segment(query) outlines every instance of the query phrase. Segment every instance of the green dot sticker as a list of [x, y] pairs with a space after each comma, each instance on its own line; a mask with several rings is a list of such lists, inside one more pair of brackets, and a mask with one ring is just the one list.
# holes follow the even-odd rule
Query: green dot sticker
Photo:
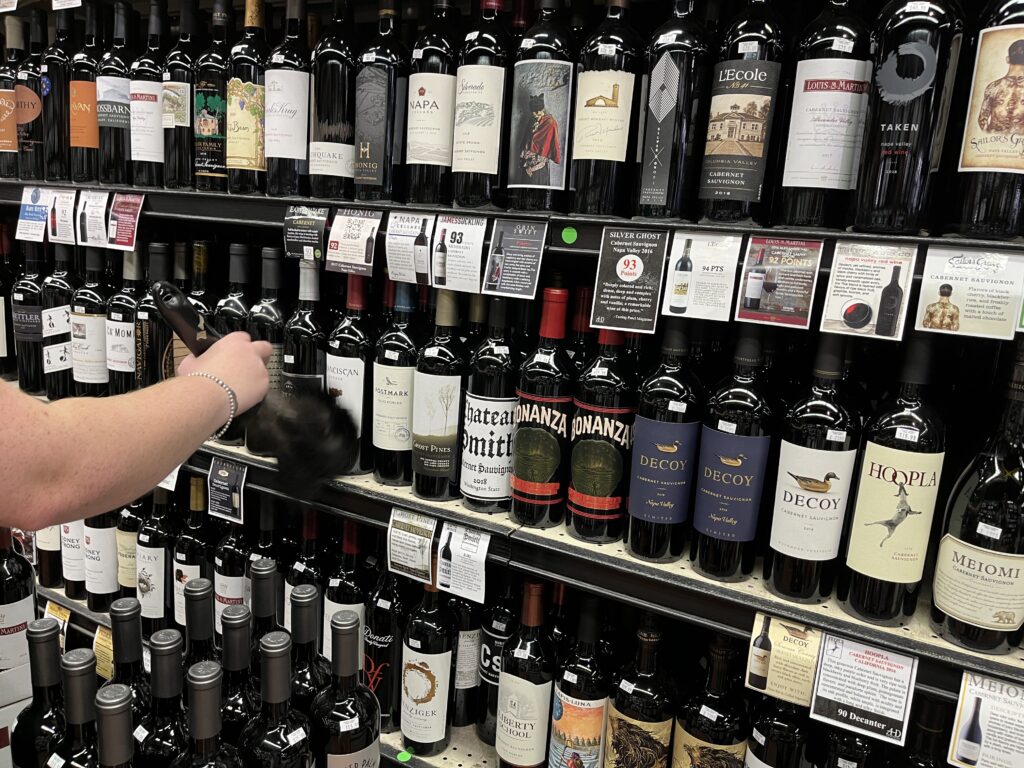
[[570, 245], [574, 244], [578, 238], [578, 233], [575, 227], [567, 226], [563, 228], [561, 235], [564, 243]]
[[412, 758], [412, 754], [406, 751], [401, 751], [396, 757], [397, 761], [402, 762], [408, 762]]

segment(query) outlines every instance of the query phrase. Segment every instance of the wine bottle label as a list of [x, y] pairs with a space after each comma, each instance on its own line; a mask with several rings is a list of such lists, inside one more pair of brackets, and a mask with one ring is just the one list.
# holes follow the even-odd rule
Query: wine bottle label
[[38, 305], [19, 304], [12, 302], [12, 322], [15, 341], [28, 342], [40, 342], [43, 338], [43, 330], [41, 313], [43, 308]]
[[595, 406], [575, 398], [572, 431], [571, 479], [568, 494], [568, 507], [573, 513], [588, 519], [601, 520], [612, 520], [624, 517], [626, 513], [629, 481], [626, 464], [626, 459], [633, 444], [634, 409]]
[[186, 82], [164, 81], [163, 85], [162, 100], [162, 128], [167, 129], [172, 129], [176, 127], [184, 127], [188, 128], [192, 127], [191, 92], [191, 84]]
[[27, 636], [27, 624], [36, 618], [35, 596], [31, 595], [16, 601], [5, 604], [0, 609], [0, 670], [6, 670], [21, 666], [29, 663], [29, 652]]
[[735, 745], [718, 744], [704, 741], [687, 732], [680, 722], [675, 720], [672, 754], [672, 768], [705, 768], [704, 755], [713, 755], [718, 764], [739, 766], [742, 762], [747, 751], [747, 745], [745, 740]]
[[458, 376], [429, 374], [418, 370], [414, 373], [413, 396], [413, 419], [412, 464], [414, 472], [428, 476], [455, 478], [457, 469], [459, 414], [462, 383], [462, 377]]
[[449, 74], [427, 73], [416, 73], [409, 76], [406, 160], [407, 164], [417, 164], [450, 167], [452, 163], [452, 145], [456, 82], [455, 76]]
[[[358, 150], [354, 165], [354, 178], [356, 183], [380, 187], [383, 183], [385, 167], [389, 160], [396, 163], [401, 162], [401, 156], [389, 158], [387, 154], [389, 123], [404, 124], [406, 79], [399, 80], [394, 91], [390, 90], [388, 72], [384, 67], [366, 66], [357, 73], [356, 86], [355, 146]], [[393, 155], [397, 148], [392, 148]]]
[[84, 581], [84, 561], [83, 554], [84, 520], [79, 520], [61, 524], [61, 555], [64, 579], [68, 581]]
[[55, 552], [59, 552], [61, 547], [61, 526], [57, 525], [53, 525], [40, 529], [35, 532], [35, 544], [37, 549], [44, 551]]
[[448, 706], [452, 656], [452, 651], [433, 654], [422, 653], [409, 647], [407, 643], [403, 643], [402, 668], [401, 733], [408, 739], [420, 743], [433, 743], [444, 738], [447, 728]]
[[352, 753], [342, 754], [326, 753], [326, 768], [378, 768], [380, 761], [380, 746], [378, 737], [370, 746]]
[[71, 147], [98, 149], [99, 143], [97, 112], [97, 83], [92, 81], [71, 80], [69, 86], [69, 102], [70, 110], [69, 135]]
[[96, 528], [85, 526], [83, 555], [86, 589], [93, 594], [110, 594], [118, 591], [116, 527]]
[[72, 335], [71, 349], [74, 381], [84, 383], [106, 383], [110, 379], [106, 361], [106, 345], [105, 314], [88, 314], [73, 312], [71, 317]]
[[[363, 660], [365, 671], [366, 684], [382, 702], [382, 708], [386, 709], [388, 703], [383, 701], [385, 696], [390, 696], [391, 687], [390, 682], [391, 676], [397, 672], [396, 666], [391, 662], [396, 650], [396, 637], [394, 632], [395, 624], [394, 617], [389, 615], [380, 627], [372, 626], [367, 622], [364, 626], [363, 640], [364, 654]], [[381, 686], [382, 681], [387, 681]]]
[[677, 269], [673, 271], [672, 278], [672, 292], [670, 298], [670, 311], [675, 312], [682, 313], [688, 308], [692, 271], [688, 270]]
[[872, 62], [849, 59], [816, 58], [798, 61], [782, 186], [826, 189], [851, 190], [856, 187], [872, 69]]
[[1010, 24], [982, 30], [979, 37], [966, 124], [961, 149], [959, 168], [961, 172], [994, 171], [1016, 173], [1024, 173], [1024, 158], [1019, 149], [1021, 127], [1013, 106], [1019, 86], [1019, 67], [1021, 55], [1015, 47], [1024, 34], [1024, 24]]
[[518, 61], [514, 67], [509, 160], [509, 188], [523, 187], [562, 190], [567, 187], [569, 161], [568, 131], [571, 111], [574, 64], [568, 61], [535, 60]]
[[756, 437], [728, 434], [704, 425], [702, 430], [694, 518], [694, 527], [705, 535], [722, 540], [744, 542], [755, 538], [765, 472], [771, 439], [766, 436]]
[[43, 347], [43, 370], [44, 374], [49, 374], [71, 369], [73, 366], [71, 348], [71, 343], [66, 341]]
[[846, 558], [848, 567], [866, 576], [888, 582], [908, 584], [919, 582], [922, 576], [944, 453], [916, 453], [885, 447], [869, 441], [863, 456]]
[[767, 679], [770, 667], [771, 653], [770, 649], [760, 648], [755, 646], [751, 648], [749, 657], [748, 670], [749, 674]]
[[603, 748], [604, 724], [608, 701], [607, 697], [593, 700], [580, 699], [564, 694], [559, 683], [554, 685], [554, 696], [551, 714], [550, 744], [548, 750], [548, 768], [565, 768], [569, 757], [575, 753], [579, 755], [583, 766], [600, 767]]
[[133, 589], [137, 589], [137, 563], [136, 559], [137, 537], [137, 532], [123, 531], [117, 528], [116, 535], [117, 561], [118, 568], [117, 573], [117, 581], [120, 586]]
[[632, 105], [635, 74], [618, 70], [580, 72], [577, 81], [576, 106], [576, 119], [572, 148], [574, 160], [600, 160], [622, 162], [626, 160]]
[[34, 152], [36, 146], [42, 143], [40, 117], [42, 109], [42, 103], [38, 90], [40, 86], [37, 81], [28, 86], [20, 83], [16, 86], [16, 116], [18, 128], [19, 152]]
[[337, 408], [347, 411], [354, 423], [356, 438], [361, 437], [362, 431], [363, 404], [365, 387], [365, 363], [362, 359], [326, 354], [326, 385], [328, 394], [333, 398]]
[[795, 558], [816, 561], [831, 560], [838, 555], [843, 526], [858, 451], [824, 451], [798, 446], [783, 439], [780, 450], [771, 533], [771, 546], [773, 550]]
[[1024, 624], [1024, 555], [992, 551], [966, 542], [946, 532], [941, 540], [936, 561], [933, 585], [933, 598], [936, 606], [945, 613], [972, 626], [999, 632], [1014, 632]]
[[348, 604], [335, 602], [325, 597], [324, 602], [322, 646], [322, 653], [328, 660], [332, 660], [333, 650], [331, 623], [333, 616], [340, 611], [350, 611], [358, 615], [360, 629], [359, 636], [360, 638], [359, 667], [362, 671], [364, 663], [363, 638], [365, 632], [366, 620], [364, 603]]
[[106, 342], [106, 366], [108, 370], [131, 373], [135, 371], [135, 322], [120, 322], [107, 319], [105, 326]]
[[463, 422], [460, 488], [462, 494], [472, 499], [495, 501], [509, 499], [511, 495], [511, 477], [513, 432], [517, 402], [516, 398], [490, 398], [466, 393]]
[[41, 313], [42, 323], [42, 337], [45, 339], [58, 335], [71, 334], [71, 309], [70, 305], [62, 305], [49, 309], [43, 309]]
[[547, 733], [552, 695], [552, 681], [535, 684], [502, 670], [499, 677], [499, 688], [497, 708], [496, 743], [496, 752], [501, 759], [514, 765], [537, 765], [544, 762], [547, 754]]
[[137, 592], [141, 607], [141, 614], [143, 618], [158, 619], [164, 618], [166, 602], [165, 591], [167, 587], [166, 580], [166, 550], [162, 547], [153, 548], [140, 545], [136, 549], [137, 579]]
[[131, 125], [131, 82], [128, 77], [101, 76], [96, 77], [96, 107], [98, 127], [125, 129], [130, 129]]
[[693, 87], [691, 64], [682, 60], [688, 55], [678, 51], [662, 53], [650, 74], [650, 86], [646, 102], [642, 107], [646, 112], [644, 136], [637, 138], [642, 141], [641, 178], [639, 193], [639, 205], [663, 206], [667, 204], [669, 186], [671, 178], [671, 160], [673, 151], [683, 154], [685, 137], [677, 137], [677, 122], [680, 128], [685, 129], [689, 121], [684, 117], [685, 122], [677, 119], [681, 97], [685, 105], [684, 109], [689, 109], [689, 100]]
[[265, 110], [265, 86], [232, 77], [227, 84], [226, 161], [227, 169], [258, 171], [266, 171], [264, 118]]
[[673, 719], [656, 722], [646, 722], [634, 719], [620, 713], [613, 703], [609, 703], [605, 731], [604, 768], [617, 768], [635, 761], [635, 750], [639, 749], [643, 751], [642, 765], [646, 768], [668, 768], [669, 750], [672, 735]]
[[282, 158], [307, 161], [310, 73], [279, 69], [268, 69], [265, 78], [266, 85], [265, 136], [265, 153], [268, 158]]
[[163, 107], [162, 103], [163, 91], [163, 83], [134, 80], [130, 81], [130, 115], [131, 161], [137, 161], [160, 163], [164, 163]]
[[18, 149], [18, 137], [16, 109], [17, 111], [16, 93], [15, 89], [0, 89], [0, 152], [17, 153]]
[[222, 616], [225, 608], [234, 605], [244, 605], [249, 591], [249, 579], [244, 576], [228, 576], [215, 570], [214, 577], [214, 598], [215, 630], [217, 634], [222, 634]]
[[350, 178], [354, 178], [354, 145], [337, 142], [319, 141], [311, 141], [309, 145], [309, 174]]
[[499, 164], [506, 70], [502, 67], [485, 65], [464, 65], [458, 68], [454, 110], [454, 127], [452, 168], [454, 172], [476, 173], [498, 175]]
[[743, 762], [744, 768], [775, 768], [757, 757], [754, 753], [752, 749], [748, 749], [745, 754], [744, 763]]
[[195, 175], [209, 178], [226, 178], [226, 162], [227, 102], [226, 97], [227, 85], [223, 77], [199, 77], [195, 87], [195, 112], [194, 131]]
[[975, 765], [980, 758], [982, 743], [965, 740], [962, 737], [957, 746], [956, 759], [962, 762], [968, 762]]
[[186, 610], [184, 588], [188, 581], [202, 577], [201, 566], [184, 564], [176, 560], [173, 565], [173, 596], [174, 618], [178, 626], [185, 626]]
[[747, 202], [759, 202], [761, 197], [781, 69], [779, 62], [740, 59], [720, 62], [715, 65], [712, 82], [709, 124], [700, 183], [699, 198], [707, 200], [723, 199]]
[[373, 368], [373, 446], [379, 449], [394, 451], [410, 451], [412, 446], [413, 386], [415, 367], [386, 366], [375, 362]]
[[563, 461], [565, 451], [569, 443], [569, 422], [573, 406], [571, 396], [546, 397], [534, 395], [518, 390], [518, 401], [515, 414], [516, 425], [513, 444], [511, 486], [514, 499], [526, 503], [559, 504], [564, 501], [566, 490], [565, 468]]
[[482, 636], [482, 631], [478, 629], [459, 632], [456, 656], [455, 675], [455, 689], [462, 690], [476, 688], [480, 683], [479, 661]]
[[638, 416], [636, 420], [632, 460], [632, 477], [630, 483], [629, 510], [631, 517], [657, 524], [672, 524], [684, 522], [688, 517], [696, 450], [700, 429], [700, 422], [680, 423], [661, 422]]

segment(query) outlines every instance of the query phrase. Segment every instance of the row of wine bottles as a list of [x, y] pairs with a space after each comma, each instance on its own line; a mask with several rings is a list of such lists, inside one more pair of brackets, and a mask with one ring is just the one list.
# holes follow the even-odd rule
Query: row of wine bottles
[[[336, 1], [334, 18], [310, 52], [304, 2], [289, 3], [284, 38], [272, 51], [267, 45], [262, 0], [247, 0], [243, 36], [231, 45], [231, 3], [221, 0], [213, 9], [211, 44], [201, 51], [195, 0], [183, 0], [177, 41], [169, 47], [165, 0], [151, 0], [147, 44], [134, 58], [126, 42], [129, 5], [117, 2], [112, 46], [101, 51], [96, 2], [86, 2], [85, 40], [75, 47], [71, 10], [58, 11], [56, 40], [45, 48], [42, 16], [35, 16], [27, 51], [18, 19], [8, 18], [7, 65], [0, 69], [0, 88], [35, 106], [10, 113], [7, 144], [0, 147], [0, 176], [33, 180], [89, 182], [267, 194], [557, 211], [837, 227], [848, 223], [867, 231], [914, 233], [929, 225], [931, 191], [943, 170], [943, 142], [960, 128], [960, 230], [968, 235], [1004, 237], [1021, 233], [1019, 158], [1009, 150], [1017, 122], [999, 107], [1017, 77], [1013, 31], [1024, 15], [1024, 3], [1004, 3], [985, 13], [973, 75], [968, 73], [963, 13], [952, 0], [920, 6], [912, 0], [891, 0], [871, 26], [847, 0], [828, 0], [794, 46], [771, 0], [750, 0], [715, 41], [698, 22], [693, 0], [676, 0], [672, 17], [645, 42], [628, 22], [628, 2], [608, 0], [606, 19], [584, 39], [571, 33], [561, 0], [541, 2], [535, 24], [516, 42], [505, 27], [501, 0], [481, 0], [480, 13], [465, 27], [450, 0], [434, 0], [433, 16], [409, 52], [401, 40], [395, 0], [381, 0], [377, 34], [363, 47], [357, 43], [347, 0]], [[967, 118], [949, 121], [953, 103]]]

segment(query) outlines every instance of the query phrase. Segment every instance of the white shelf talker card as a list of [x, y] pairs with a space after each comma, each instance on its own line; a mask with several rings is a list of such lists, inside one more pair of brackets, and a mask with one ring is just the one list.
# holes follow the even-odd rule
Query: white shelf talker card
[[462, 526], [446, 522], [442, 526], [439, 547], [437, 585], [439, 589], [478, 603], [483, 604], [485, 595], [485, 563], [490, 540], [490, 534], [466, 528]]
[[432, 234], [436, 216], [432, 214], [409, 213], [393, 211], [389, 214], [385, 247], [389, 278], [396, 281], [417, 284], [430, 285], [431, 254], [433, 249]]
[[487, 220], [481, 217], [463, 216], [444, 214], [438, 216], [435, 226], [431, 256], [431, 282], [433, 286], [468, 293], [480, 293], [480, 271], [487, 225]]
[[431, 548], [437, 522], [435, 518], [395, 507], [392, 510], [387, 537], [388, 568], [393, 572], [401, 574], [421, 583], [432, 583]]
[[948, 763], [959, 768], [1016, 768], [1024, 764], [1024, 708], [1021, 701], [1021, 685], [972, 672], [964, 671], [947, 758]]

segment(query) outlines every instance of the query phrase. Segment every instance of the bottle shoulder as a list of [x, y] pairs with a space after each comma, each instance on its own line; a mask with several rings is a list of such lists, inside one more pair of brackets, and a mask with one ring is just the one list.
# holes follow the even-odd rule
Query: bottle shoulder
[[696, 56], [708, 56], [711, 51], [710, 37], [706, 29], [698, 22], [688, 17], [684, 18], [678, 18], [672, 17], [655, 30], [651, 38], [647, 51], [652, 64], [656, 62], [663, 54], [686, 53]]

